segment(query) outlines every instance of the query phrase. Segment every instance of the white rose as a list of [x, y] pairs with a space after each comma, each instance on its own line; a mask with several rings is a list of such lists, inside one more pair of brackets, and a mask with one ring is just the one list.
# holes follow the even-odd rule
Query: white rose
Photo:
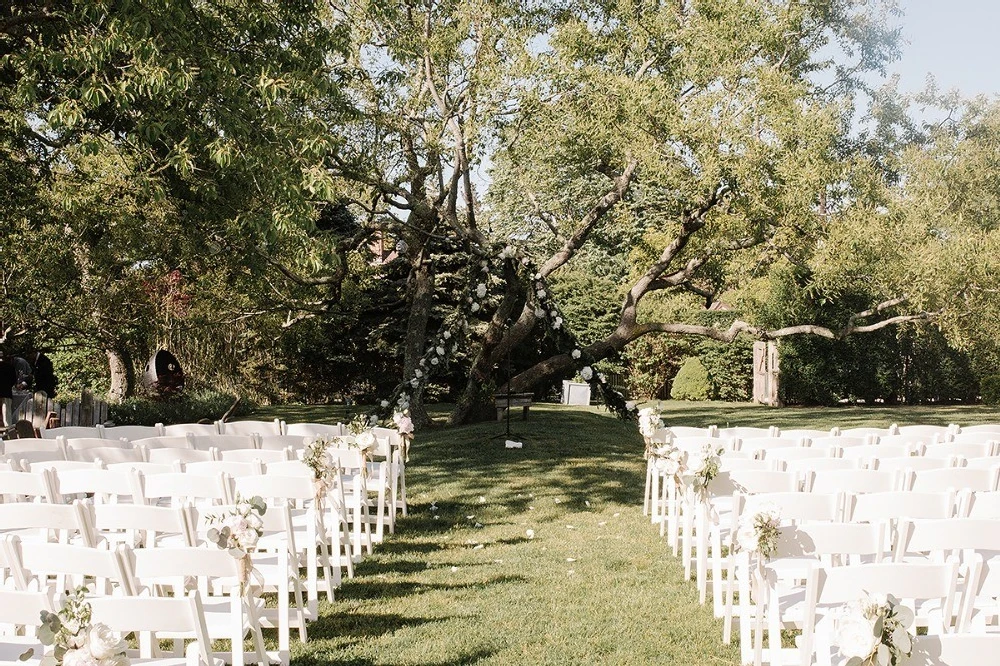
[[534, 275], [534, 279], [537, 280], [541, 280], [542, 278], [542, 277], [541, 273], [537, 273]]
[[439, 364], [439, 360], [437, 357], [433, 357], [431, 360], [431, 364], [433, 365], [437, 365]]
[[127, 644], [120, 634], [112, 631], [109, 627], [102, 623], [96, 623], [91, 626], [89, 633], [89, 649], [94, 658], [101, 660], [106, 659], [114, 655], [125, 651]]
[[246, 520], [249, 527], [250, 528], [255, 531], [263, 529], [263, 522], [260, 516], [253, 512], [252, 512], [246, 516]]
[[688, 469], [694, 474], [699, 474], [705, 468], [705, 458], [700, 454], [689, 454], [687, 465]]
[[522, 259], [522, 264], [526, 266], [530, 263], [528, 258], [526, 257]]
[[477, 297], [482, 298], [486, 296], [487, 292], [487, 286], [483, 283], [479, 283], [476, 288], [476, 293]]
[[578, 349], [574, 349], [571, 353], [571, 357], [575, 360], [579, 359], [581, 356], [581, 351]]
[[414, 372], [414, 377], [419, 378], [423, 376], [423, 371], [419, 369], [415, 369]]
[[535, 316], [539, 318], [543, 318], [546, 314], [545, 310], [539, 307], [540, 308], [536, 308], [534, 312]]
[[439, 356], [443, 356], [445, 353], [445, 348], [442, 346], [438, 346], [434, 349]]
[[473, 302], [470, 308], [472, 312], [478, 312], [481, 308], [480, 304]]
[[99, 661], [92, 655], [88, 649], [73, 649], [69, 650], [63, 655], [62, 666], [100, 666]]
[[593, 376], [593, 370], [588, 366], [586, 366], [581, 369], [580, 374], [582, 378], [586, 381], [590, 381]]
[[451, 338], [451, 334], [449, 330], [448, 332], [447, 330], [443, 332], [443, 338], [446, 340]]
[[362, 449], [368, 449], [372, 448], [377, 444], [377, 440], [374, 434], [368, 430], [356, 436], [355, 442], [358, 447]]
[[557, 317], [558, 315], [558, 311], [554, 309], [550, 312], [550, 315], [553, 317]]
[[667, 475], [675, 475], [679, 470], [679, 465], [677, 461], [666, 458], [667, 459], [661, 458], [656, 461], [655, 465], [660, 472]]
[[563, 322], [562, 318], [557, 316], [554, 320], [552, 325], [554, 329], [560, 329]]
[[737, 531], [736, 540], [740, 550], [747, 552], [756, 552], [759, 547], [757, 532], [752, 523], [742, 523]]
[[874, 634], [874, 622], [861, 615], [852, 614], [838, 620], [835, 640], [841, 655], [848, 659], [855, 657], [863, 659], [867, 658], [877, 646], [877, 640]]
[[539, 299], [543, 299], [547, 296], [545, 290], [541, 290], [541, 289], [536, 292], [536, 294]]
[[389, 406], [389, 401], [384, 399], [380, 401], [380, 406], [383, 408], [385, 408]]
[[419, 386], [419, 380], [415, 378], [410, 380], [410, 383], [413, 388], [418, 388]]

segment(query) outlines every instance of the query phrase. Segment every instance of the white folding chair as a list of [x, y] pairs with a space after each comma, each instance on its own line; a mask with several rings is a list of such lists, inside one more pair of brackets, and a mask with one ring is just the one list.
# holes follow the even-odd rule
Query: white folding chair
[[90, 427], [82, 426], [65, 426], [54, 428], [40, 428], [40, 434], [43, 439], [55, 439], [59, 437], [70, 438], [100, 438], [100, 430], [95, 426]]
[[867, 594], [892, 594], [916, 612], [915, 630], [923, 626], [931, 634], [946, 634], [949, 618], [954, 616], [959, 565], [957, 561], [952, 560], [943, 564], [885, 563], [813, 568], [807, 574], [805, 590], [805, 606], [801, 644], [801, 663], [810, 664], [813, 654], [821, 666], [830, 664], [833, 625], [831, 612], [846, 603], [857, 601]]
[[65, 450], [61, 441], [54, 438], [50, 439], [34, 438], [20, 438], [12, 440], [0, 440], [0, 454], [7, 456], [11, 458], [16, 458], [17, 454], [24, 453], [44, 452], [57, 453], [61, 453], [65, 460]]
[[263, 464], [293, 460], [294, 457], [290, 448], [282, 449], [265, 450], [259, 449], [237, 449], [226, 451], [225, 450], [218, 452], [222, 462], [234, 462], [251, 463], [255, 462]]
[[159, 449], [150, 449], [147, 454], [149, 462], [161, 464], [180, 465], [195, 462], [213, 461], [219, 459], [219, 455], [217, 449], [212, 449], [205, 451], [188, 448], [183, 449], [165, 448]]
[[907, 487], [916, 492], [929, 492], [952, 489], [957, 490], [965, 489], [976, 492], [997, 490], [1000, 467], [989, 469], [982, 469], [963, 467], [916, 471], [911, 474]]
[[219, 460], [215, 461], [193, 462], [186, 463], [184, 473], [190, 475], [211, 476], [215, 477], [221, 474], [227, 474], [234, 478], [248, 476], [254, 476], [265, 473], [263, 467], [259, 460], [247, 462]]
[[[742, 577], [740, 593], [741, 651], [745, 662], [750, 660], [751, 642], [753, 650], [753, 663], [760, 664], [763, 656], [763, 631], [766, 626], [768, 637], [768, 651], [766, 661], [773, 665], [795, 660], [796, 655], [781, 647], [781, 630], [801, 628], [801, 601], [804, 590], [802, 583], [808, 571], [815, 566], [828, 567], [880, 562], [884, 555], [884, 524], [857, 524], [838, 522], [805, 522], [779, 527], [773, 555], [758, 572]], [[735, 557], [743, 569], [749, 571], [749, 559], [744, 552]], [[760, 599], [755, 609], [751, 604], [751, 588]]]
[[765, 437], [773, 437], [777, 436], [778, 431], [777, 427], [772, 426], [767, 428], [761, 427], [734, 427], [718, 428], [714, 436], [722, 439], [731, 438], [740, 438], [738, 439]]
[[257, 449], [257, 439], [251, 435], [199, 435], [189, 434], [188, 436], [191, 442], [191, 448], [196, 450], [207, 451], [213, 449], [220, 451], [229, 450]]
[[982, 424], [960, 427], [956, 436], [960, 435], [986, 433], [996, 434], [1000, 440], [1000, 423], [990, 423], [986, 424]]
[[199, 435], [215, 435], [219, 434], [218, 428], [215, 422], [210, 424], [179, 424], [165, 425], [162, 430], [164, 436], [184, 436], [188, 434]]
[[221, 421], [217, 422], [219, 433], [225, 435], [245, 435], [276, 436], [282, 434], [281, 421], [277, 417], [272, 421], [251, 420], [224, 422]]
[[315, 488], [312, 480], [303, 476], [280, 476], [270, 474], [253, 477], [235, 478], [236, 490], [243, 497], [261, 496], [272, 506], [288, 505], [290, 512], [298, 551], [296, 555], [300, 563], [305, 563], [306, 579], [307, 617], [314, 620], [317, 615], [319, 590], [323, 591], [330, 602], [334, 597], [334, 589], [341, 584], [341, 566], [332, 566], [331, 554], [346, 546], [349, 554], [350, 542], [346, 528], [341, 530], [340, 520], [335, 520], [331, 527], [341, 536], [334, 544], [328, 538], [326, 510], [315, 502]]
[[[103, 623], [113, 631], [124, 634], [135, 631], [139, 642], [139, 651], [129, 651], [132, 665], [138, 666], [224, 666], [225, 662], [214, 657], [199, 593], [195, 590], [180, 598], [143, 596], [123, 597], [110, 596], [89, 598], [92, 611], [92, 621]], [[159, 651], [158, 640], [162, 637], [182, 636], [195, 639], [187, 646], [185, 659], [169, 658], [153, 658]]]
[[17, 534], [22, 540], [55, 541], [63, 543], [79, 543], [89, 547], [94, 547], [98, 544], [88, 517], [89, 513], [86, 507], [79, 499], [70, 504], [30, 503], [16, 503], [0, 505], [0, 525], [3, 531]]
[[136, 495], [144, 498], [146, 503], [156, 505], [179, 506], [187, 501], [196, 507], [217, 504], [231, 504], [233, 500], [232, 478], [223, 473], [207, 476], [175, 472], [164, 474], [157, 474], [142, 478], [142, 486]]
[[911, 472], [935, 469], [940, 469], [955, 466], [959, 458], [927, 457], [897, 457], [895, 458], [877, 458], [872, 461], [876, 470], [902, 475], [906, 479]]
[[[245, 595], [241, 588], [239, 562], [228, 553], [211, 545], [207, 547], [183, 547], [140, 549], [131, 552], [130, 573], [134, 587], [171, 593], [155, 595], [182, 598], [190, 588], [196, 588], [200, 594], [207, 635], [210, 640], [230, 639], [231, 652], [218, 654], [233, 666], [243, 666], [246, 662], [244, 639], [249, 636], [253, 645], [254, 661], [259, 664], [268, 664], [259, 617], [263, 610], [263, 602], [258, 593], [259, 589], [252, 585]], [[160, 638], [184, 639], [190, 636], [186, 629], [178, 634], [160, 632]]]
[[814, 448], [817, 447], [834, 447], [840, 449], [845, 449], [850, 447], [866, 445], [872, 443], [872, 438], [865, 436], [858, 436], [858, 437], [838, 435], [832, 436], [812, 438], [810, 446]]
[[950, 634], [946, 635], [923, 635], [914, 637], [912, 641], [912, 653], [906, 662], [906, 666], [983, 666], [984, 655], [995, 655], [1000, 653], [1000, 634]]
[[58, 502], [51, 472], [45, 469], [33, 472], [4, 470], [0, 469], [0, 499], [2, 503], [27, 502], [43, 502], [54, 503]]
[[127, 469], [121, 470], [93, 469], [54, 471], [55, 490], [64, 500], [70, 499], [84, 499], [90, 495], [94, 503], [131, 503], [142, 500], [135, 497], [135, 484], [132, 471]]
[[961, 509], [958, 515], [973, 518], [1000, 518], [1000, 492], [965, 492]]
[[190, 439], [185, 435], [181, 435], [167, 436], [163, 435], [131, 440], [134, 446], [144, 446], [147, 450], [164, 449], [188, 449], [192, 448]]
[[93, 525], [97, 536], [111, 543], [124, 543], [135, 547], [150, 548], [165, 546], [194, 546], [197, 542], [194, 532], [196, 517], [190, 504], [182, 504], [170, 507], [162, 507], [136, 503], [137, 504], [101, 504], [93, 506]]
[[29, 648], [35, 652], [28, 664], [39, 663], [46, 649], [37, 637], [36, 631], [41, 624], [40, 619], [43, 612], [53, 612], [57, 610], [54, 606], [52, 598], [44, 592], [16, 590], [0, 586], [0, 660], [9, 664], [25, 663], [19, 659]]
[[[973, 458], [993, 456], [997, 455], [996, 447], [998, 442], [990, 440], [979, 442], [951, 442], [928, 445], [923, 456], [928, 457], [949, 458], [955, 456], [961, 456], [967, 458]], [[1000, 465], [1000, 457], [996, 462]]]
[[343, 509], [348, 520], [352, 526], [352, 550], [355, 558], [359, 558], [363, 550], [372, 553], [371, 517], [368, 493], [367, 462], [365, 457], [358, 449], [350, 448], [330, 449], [335, 456], [340, 473], [336, 476], [346, 503]]
[[893, 550], [893, 561], [900, 562], [919, 559], [941, 562], [953, 555], [961, 561], [961, 551], [981, 551], [984, 556], [1000, 555], [1000, 521], [992, 519], [955, 518], [941, 519], [917, 519], [905, 518], [900, 521], [896, 541]]
[[78, 545], [21, 540], [16, 537], [4, 542], [3, 546], [7, 551], [7, 557], [24, 571], [30, 572], [30, 578], [24, 588], [25, 580], [14, 579], [21, 589], [40, 589], [56, 596], [71, 591], [85, 584], [93, 594], [115, 594], [134, 595], [137, 591], [131, 584], [131, 577], [123, 570], [120, 551], [129, 547], [120, 544], [113, 550]]
[[809, 490], [822, 493], [839, 492], [853, 493], [886, 492], [897, 489], [900, 481], [895, 473], [863, 469], [854, 470], [824, 470], [812, 472], [806, 482]]
[[778, 428], [777, 436], [784, 438], [796, 439], [797, 440], [807, 439], [811, 445], [812, 440], [819, 438], [834, 436], [834, 429], [825, 430], [819, 429], [788, 429]]
[[802, 448], [804, 442], [800, 439], [796, 439], [783, 437], [755, 437], [741, 439], [738, 449], [741, 451], [747, 452], [750, 457], [758, 457], [763, 458], [767, 452], [781, 449], [798, 448]]
[[343, 424], [297, 423], [291, 423], [284, 426], [282, 434], [289, 435], [312, 437], [319, 436], [328, 436], [335, 437], [345, 435]]
[[301, 451], [313, 440], [313, 436], [293, 435], [265, 435], [258, 438], [258, 445], [261, 450], [282, 450], [291, 449], [294, 455]]
[[133, 441], [147, 438], [163, 436], [163, 424], [161, 423], [154, 426], [129, 425], [115, 426], [105, 426], [101, 425], [97, 426], [100, 436], [106, 439], [116, 440], [123, 439]]
[[[297, 628], [301, 642], [307, 641], [306, 620], [306, 608], [300, 576], [294, 530], [289, 505], [271, 505], [261, 517], [263, 534], [258, 541], [257, 550], [252, 556], [254, 568], [263, 580], [261, 592], [277, 594], [278, 608], [262, 608], [258, 617], [262, 627], [278, 628], [278, 659], [286, 665], [290, 657], [289, 637], [292, 624]], [[206, 533], [209, 525], [205, 518], [207, 513], [223, 513], [231, 507], [224, 506], [199, 512], [196, 534], [200, 537]]]

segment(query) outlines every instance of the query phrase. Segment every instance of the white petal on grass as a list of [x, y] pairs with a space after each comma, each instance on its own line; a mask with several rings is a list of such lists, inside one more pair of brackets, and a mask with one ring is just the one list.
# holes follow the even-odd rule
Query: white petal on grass
[[607, 523], [607, 521], [601, 521], [597, 524], [602, 527], [606, 525]]
[[566, 525], [566, 528], [572, 530], [578, 529], [575, 527], [577, 526], [572, 525]]
[[561, 503], [563, 501], [559, 498], [555, 498], [554, 502], [557, 504]]
[[614, 519], [615, 518], [620, 517], [621, 514], [617, 512], [613, 514]]
[[585, 505], [590, 508], [591, 504], [589, 500], [585, 500]]
[[570, 576], [575, 575], [575, 571], [573, 570], [568, 570], [566, 574]]
[[534, 539], [535, 535], [535, 531], [533, 529], [530, 529], [526, 530], [526, 535], [528, 539]]
[[471, 520], [470, 521], [475, 519], [475, 515], [468, 515], [466, 516], [467, 520]]
[[452, 566], [451, 569], [452, 572], [456, 572], [458, 571], [458, 567], [456, 566]]
[[472, 548], [474, 549], [472, 550], [479, 550], [484, 548], [484, 545], [482, 544], [478, 544]]
[[480, 496], [479, 499], [479, 503], [482, 504], [486, 503], [486, 499], [485, 496]]
[[483, 528], [483, 524], [478, 522], [473, 526], [477, 529], [479, 529]]
[[569, 557], [571, 558], [566, 558], [566, 562], [571, 563], [575, 562], [577, 558], [573, 558]]

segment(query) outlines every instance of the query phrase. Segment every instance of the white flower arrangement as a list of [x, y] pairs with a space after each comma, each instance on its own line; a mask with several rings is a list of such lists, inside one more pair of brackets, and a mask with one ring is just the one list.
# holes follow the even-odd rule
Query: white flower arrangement
[[584, 366], [580, 371], [580, 375], [584, 381], [589, 382], [593, 377], [593, 369], [589, 366]]
[[353, 442], [348, 444], [349, 447], [358, 449], [365, 453], [375, 448], [378, 442], [374, 433], [370, 430], [366, 430], [356, 435]]
[[736, 534], [736, 544], [741, 551], [757, 555], [766, 560], [775, 552], [777, 545], [778, 528], [780, 521], [780, 515], [776, 507], [768, 504], [761, 504], [755, 512], [742, 520]]
[[537, 318], [541, 318], [545, 317], [546, 313], [546, 312], [543, 308], [539, 307], [534, 310], [534, 313]]
[[845, 666], [897, 666], [903, 662], [903, 656], [909, 657], [912, 650], [912, 636], [908, 631], [914, 620], [913, 612], [891, 595], [881, 596], [866, 595], [862, 600], [845, 605], [840, 611], [836, 621], [835, 643], [841, 655], [847, 659]]
[[581, 357], [582, 353], [580, 349], [573, 349], [571, 353], [571, 355], [572, 359], [577, 360]]
[[[53, 647], [53, 651], [40, 659], [40, 666], [128, 666], [130, 661], [126, 654], [127, 644], [123, 637], [102, 623], [91, 623], [91, 607], [85, 598], [88, 588], [82, 586], [65, 596], [60, 610], [56, 613], [42, 611], [41, 624], [37, 631], [37, 638], [42, 645]], [[34, 648], [30, 648], [19, 657], [22, 662], [34, 657]]]
[[685, 463], [681, 481], [696, 494], [704, 496], [707, 492], [709, 483], [718, 475], [721, 463], [721, 459], [724, 449], [710, 444], [704, 444], [698, 451], [688, 452], [685, 457]]
[[402, 442], [401, 448], [404, 462], [409, 462], [409, 450], [410, 444], [413, 438], [414, 429], [414, 425], [407, 410], [403, 410], [393, 414], [393, 421]]
[[478, 312], [481, 308], [480, 304], [476, 302], [475, 302], [471, 304], [470, 309], [473, 312]]
[[476, 296], [481, 299], [487, 295], [487, 286], [483, 283], [478, 283], [476, 289]]
[[638, 411], [638, 422], [639, 430], [643, 437], [647, 439], [651, 438], [657, 430], [662, 429], [664, 425], [660, 411], [656, 408], [652, 407], [646, 407]]
[[255, 551], [259, 538], [262, 534], [263, 522], [261, 517], [266, 513], [266, 504], [261, 497], [255, 496], [246, 501], [237, 495], [236, 503], [232, 509], [222, 514], [207, 513], [204, 520], [211, 525], [217, 524], [221, 527], [210, 527], [206, 533], [206, 538], [220, 549], [225, 550], [240, 563], [240, 581], [241, 591], [246, 592], [250, 576], [254, 572], [251, 553]]
[[328, 452], [332, 442], [324, 437], [316, 437], [303, 450], [302, 462], [308, 466], [313, 473], [313, 477], [316, 499], [321, 505], [327, 493], [333, 484], [336, 471], [336, 467], [333, 456]]
[[682, 451], [671, 444], [666, 444], [651, 451], [654, 458], [654, 465], [661, 473], [678, 479], [684, 467], [684, 455]]
[[551, 326], [555, 329], [560, 329], [563, 323], [563, 319], [560, 316], [556, 316], [553, 321]]

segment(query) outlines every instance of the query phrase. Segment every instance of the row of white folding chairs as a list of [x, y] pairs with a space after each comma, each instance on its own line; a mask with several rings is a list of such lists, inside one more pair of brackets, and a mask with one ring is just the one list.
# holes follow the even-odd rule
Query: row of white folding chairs
[[120, 426], [103, 425], [99, 424], [91, 427], [79, 426], [66, 426], [39, 430], [44, 439], [54, 439], [59, 436], [70, 438], [141, 439], [149, 437], [182, 436], [187, 434], [204, 435], [250, 435], [254, 434], [263, 436], [282, 435], [313, 436], [318, 435], [339, 436], [350, 434], [344, 423], [331, 424], [313, 423], [289, 423], [276, 417], [273, 421], [255, 420], [227, 421], [218, 420], [212, 423], [186, 423], [166, 425], [158, 423], [153, 426], [124, 425]]
[[[798, 498], [803, 503], [818, 501], [809, 496], [824, 497], [834, 495], [844, 497], [873, 495], [881, 500], [894, 492], [902, 494], [900, 501], [907, 502], [907, 494], [915, 501], [929, 493], [948, 493], [948, 516], [967, 510], [962, 503], [970, 491], [993, 492], [997, 490], [997, 479], [1000, 469], [989, 470], [931, 470], [913, 474], [914, 478], [901, 480], [900, 475], [872, 470], [840, 470], [815, 473], [804, 487], [798, 475], [786, 472], [747, 470], [720, 473], [709, 485], [709, 499], [703, 503], [691, 497], [680, 497], [675, 493], [673, 484], [669, 484], [662, 503], [668, 510], [660, 529], [674, 553], [680, 550], [686, 578], [690, 577], [694, 564], [700, 599], [704, 604], [707, 587], [707, 567], [710, 558], [717, 558], [726, 539], [733, 539], [729, 519], [733, 515], [732, 496], [738, 492], [762, 493], [767, 492], [799, 493]], [[838, 506], [830, 517], [852, 515], [846, 506]], [[708, 520], [709, 514], [717, 517], [713, 527]], [[714, 595], [718, 611], [718, 592], [716, 588]], [[868, 500], [853, 500], [868, 506]], [[963, 474], [971, 471], [977, 474]]]
[[[733, 594], [738, 586], [741, 649], [745, 662], [749, 658], [750, 620], [756, 617], [758, 634], [753, 638], [755, 662], [760, 663], [761, 606], [762, 590], [770, 585], [773, 594], [775, 576], [788, 573], [788, 558], [797, 558], [793, 563], [801, 569], [803, 557], [826, 565], [888, 562], [890, 558], [895, 563], [940, 564], [961, 552], [965, 568], [960, 578], [951, 573], [950, 588], [937, 591], [943, 596], [938, 630], [985, 630], [988, 617], [995, 617], [996, 599], [1000, 592], [1000, 570], [983, 563], [983, 556], [991, 558], [1000, 552], [1000, 520], [994, 510], [992, 518], [978, 519], [950, 517], [940, 511], [948, 505], [939, 501], [928, 519], [899, 518], [891, 549], [886, 550], [885, 524], [878, 522], [837, 523], [829, 520], [829, 513], [822, 510], [821, 498], [811, 497], [804, 504], [801, 496], [777, 493], [746, 498], [741, 502], [742, 520], [747, 520], [765, 502], [772, 506], [779, 506], [782, 513], [798, 523], [779, 528], [778, 546], [763, 580], [758, 579], [752, 602], [750, 584], [754, 578], [745, 552], [730, 556], [723, 616], [728, 630], [733, 616]], [[780, 663], [780, 631], [788, 626], [777, 621], [781, 606], [773, 599], [767, 610], [771, 647], [768, 662]], [[912, 596], [894, 583], [882, 588], [872, 587], [864, 589], [887, 592], [902, 597]], [[887, 513], [882, 506], [874, 514], [854, 516], [863, 519], [884, 517]], [[963, 601], [955, 605], [956, 582], [960, 582]], [[915, 513], [928, 508], [912, 504], [904, 510]], [[802, 656], [809, 655], [808, 628], [803, 639], [807, 646]], [[808, 587], [816, 581], [797, 589], [810, 599]], [[919, 575], [932, 580], [936, 579], [925, 571]], [[881, 574], [895, 580], [889, 571], [883, 570]], [[810, 503], [821, 507], [819, 511], [809, 509]], [[794, 577], [805, 579], [809, 578], [800, 572]], [[850, 557], [841, 561], [830, 556]], [[729, 640], [724, 629], [724, 642]]]
[[[135, 632], [139, 642], [139, 648], [128, 656], [134, 661], [141, 658], [143, 664], [170, 666], [224, 666], [225, 662], [213, 653], [200, 594], [195, 590], [182, 597], [176, 598], [144, 596], [140, 597], [108, 596], [91, 599], [92, 622], [105, 624], [113, 631], [123, 634]], [[46, 650], [37, 637], [42, 612], [56, 612], [56, 601], [44, 591], [19, 591], [0, 588], [0, 624], [6, 628], [0, 636], [0, 662], [13, 664], [40, 665]], [[184, 659], [155, 657], [159, 653], [158, 638], [164, 627], [193, 639], [188, 645]], [[22, 657], [30, 648], [32, 656], [26, 658]]]
[[[62, 494], [95, 492], [102, 489], [122, 488], [122, 483], [115, 484], [111, 473], [96, 471], [101, 469], [132, 468], [142, 470], [146, 475], [167, 472], [196, 472], [202, 475], [226, 472], [236, 477], [263, 473], [266, 467], [273, 473], [278, 463], [292, 462], [293, 454], [290, 448], [278, 451], [251, 449], [239, 449], [230, 451], [181, 449], [155, 449], [130, 452], [136, 455], [133, 459], [119, 462], [106, 462], [99, 457], [93, 461], [36, 460], [32, 463], [22, 459], [9, 460], [10, 467], [24, 471], [44, 469], [74, 472], [72, 490], [66, 490]], [[375, 495], [373, 516], [365, 519], [365, 523], [374, 523], [375, 531], [371, 537], [362, 535], [360, 529], [356, 530], [356, 540], [360, 542], [364, 538], [367, 550], [371, 550], [370, 538], [381, 543], [387, 530], [394, 532], [397, 511], [405, 510], [405, 499], [399, 452], [390, 450], [387, 457], [366, 460], [366, 474], [374, 480], [369, 485]], [[299, 463], [292, 466], [298, 474], [299, 468], [309, 470]], [[344, 449], [340, 456], [345, 456], [350, 449]], [[363, 494], [367, 500], [367, 485]]]
[[873, 438], [902, 437], [918, 439], [922, 441], [950, 441], [954, 438], [967, 437], [973, 435], [992, 435], [991, 439], [1000, 439], [1000, 424], [986, 424], [961, 427], [955, 423], [945, 426], [913, 424], [900, 426], [895, 423], [886, 428], [868, 427], [832, 427], [828, 429], [784, 429], [777, 426], [761, 427], [728, 427], [720, 428], [714, 425], [703, 428], [682, 426], [669, 426], [658, 431], [657, 437], [709, 437], [725, 439], [735, 437], [744, 438], [777, 437], [797, 440], [804, 438], [815, 440], [830, 437], [850, 437], [868, 440]]
[[[973, 442], [956, 442], [925, 445], [912, 442], [893, 444], [866, 444], [859, 441], [846, 442], [841, 438], [831, 438], [828, 443], [808, 445], [808, 439], [801, 442], [780, 438], [734, 439], [678, 438], [669, 445], [688, 451], [696, 451], [707, 445], [723, 451], [721, 462], [723, 469], [774, 469], [800, 472], [864, 468], [890, 471], [903, 470], [926, 470], [956, 466], [989, 469], [1000, 463], [1000, 445], [997, 441]], [[655, 454], [648, 459], [644, 500], [644, 514], [651, 515], [651, 522], [659, 522], [664, 517], [655, 504], [661, 495], [664, 480], [658, 477], [658, 461]], [[666, 452], [654, 447], [654, 453], [660, 455]]]
[[[225, 460], [207, 460], [165, 465], [158, 463], [116, 463], [103, 468], [96, 464], [61, 461], [32, 464], [33, 471], [0, 471], [0, 487], [4, 488], [6, 501], [39, 501], [58, 502], [85, 496], [95, 503], [175, 504], [192, 500], [203, 505], [234, 502], [243, 485], [265, 477], [306, 479], [308, 488], [312, 488], [312, 471], [300, 461], [281, 460], [264, 464], [257, 458], [248, 462]], [[337, 456], [342, 473], [335, 477], [338, 501], [329, 503], [329, 511], [339, 511], [345, 530], [333, 534], [338, 544], [352, 534], [353, 553], [344, 553], [348, 560], [359, 556], [363, 549], [371, 554], [373, 544], [384, 540], [385, 528], [393, 529], [391, 467], [385, 462], [367, 462], [356, 449], [342, 449]], [[353, 562], [348, 562], [348, 574], [353, 576]], [[331, 521], [331, 531], [335, 526], [339, 531], [339, 523]]]
[[[306, 635], [303, 589], [299, 582], [299, 554], [295, 546], [290, 514], [287, 506], [275, 505], [262, 516], [264, 535], [252, 557], [255, 572], [245, 596], [240, 586], [240, 564], [227, 552], [205, 543], [134, 549], [126, 543], [94, 548], [78, 545], [46, 542], [4, 535], [0, 541], [0, 561], [14, 587], [23, 591], [42, 589], [54, 594], [74, 589], [78, 585], [86, 583], [93, 592], [131, 596], [170, 589], [174, 596], [182, 596], [194, 583], [204, 597], [208, 618], [208, 636], [213, 639], [230, 639], [234, 648], [228, 661], [236, 666], [244, 663], [243, 640], [247, 634], [252, 638], [255, 663], [268, 663], [270, 657], [265, 653], [261, 627], [272, 626], [278, 628], [279, 658], [284, 664], [288, 662], [290, 629], [294, 624], [303, 642]], [[277, 592], [278, 609], [267, 609], [259, 596], [263, 592]]]
[[[94, 547], [111, 542], [138, 543], [153, 546], [162, 544], [193, 546], [204, 541], [207, 514], [225, 512], [226, 505], [206, 506], [200, 512], [183, 497], [182, 502], [174, 507], [150, 506], [139, 504], [104, 504], [90, 505], [77, 501], [69, 505], [51, 504], [0, 505], [0, 523], [39, 543], [49, 542], [56, 530], [59, 541]], [[310, 617], [316, 617], [318, 594], [322, 590], [330, 600], [341, 579], [341, 566], [346, 564], [349, 575], [353, 575], [352, 551], [346, 528], [332, 509], [338, 502], [327, 502], [326, 511], [334, 515], [332, 520], [324, 517], [324, 510], [310, 502], [315, 491], [311, 478], [304, 477], [270, 475], [235, 479], [235, 491], [246, 496], [261, 495], [279, 512], [291, 510], [291, 502], [297, 502], [306, 508], [295, 509], [296, 520], [285, 520], [299, 536], [297, 549], [291, 534], [282, 538], [288, 541], [295, 564], [295, 582], [299, 566], [306, 566], [307, 611]], [[271, 515], [277, 511], [269, 509], [265, 515], [265, 532]], [[299, 613], [303, 607], [300, 597], [295, 605]], [[266, 533], [257, 546], [268, 542]], [[300, 634], [304, 635], [304, 625], [300, 624]], [[180, 492], [189, 492], [186, 485]], [[195, 493], [207, 494], [196, 488]]]

